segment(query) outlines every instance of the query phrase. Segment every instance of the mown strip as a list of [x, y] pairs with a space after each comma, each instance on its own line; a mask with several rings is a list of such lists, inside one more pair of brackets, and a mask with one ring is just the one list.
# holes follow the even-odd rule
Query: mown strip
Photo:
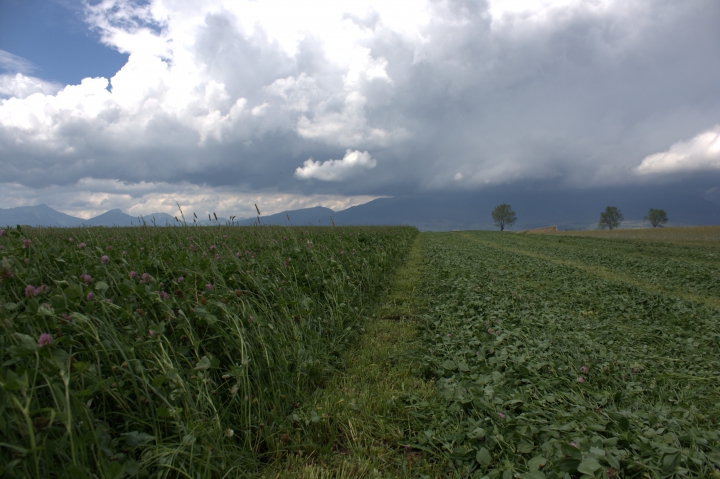
[[416, 294], [420, 279], [422, 261], [421, 240], [418, 236], [404, 264], [396, 273], [389, 290], [372, 317], [368, 319], [358, 346], [346, 355], [347, 370], [335, 376], [326, 386], [307, 399], [294, 413], [296, 428], [289, 440], [285, 455], [263, 472], [265, 478], [295, 477], [302, 478], [357, 478], [380, 477], [407, 478], [425, 475], [438, 477], [444, 465], [420, 449], [410, 447], [422, 425], [411, 413], [413, 407], [404, 400], [410, 395], [427, 399], [435, 396], [434, 382], [424, 380], [417, 375], [418, 363], [408, 354], [417, 348], [416, 314], [422, 309], [422, 301]]
[[652, 283], [624, 273], [601, 266], [593, 266], [540, 253], [505, 245], [499, 242], [484, 240], [473, 234], [462, 233], [463, 237], [472, 241], [478, 242], [492, 248], [544, 260], [559, 265], [575, 268], [589, 273], [609, 281], [620, 281], [637, 287], [651, 293], [660, 294], [668, 293], [688, 301], [692, 301], [716, 308], [720, 308], [720, 301], [717, 297], [694, 294], [665, 284]]

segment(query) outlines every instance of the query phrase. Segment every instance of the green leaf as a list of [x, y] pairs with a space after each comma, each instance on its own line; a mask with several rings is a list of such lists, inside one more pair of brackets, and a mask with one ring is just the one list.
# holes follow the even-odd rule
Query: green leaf
[[492, 458], [490, 452], [484, 447], [479, 450], [478, 450], [476, 454], [476, 458], [477, 462], [485, 466], [489, 465], [492, 461]]
[[534, 456], [528, 463], [528, 469], [532, 472], [536, 471], [543, 467], [547, 462], [546, 458], [542, 456]]
[[105, 477], [112, 479], [119, 477], [123, 473], [123, 469], [121, 464], [116, 461], [110, 461], [105, 464]]
[[3, 389], [10, 391], [16, 391], [22, 389], [28, 388], [28, 381], [27, 372], [25, 372], [21, 375], [17, 375], [12, 369], [8, 369], [5, 376], [4, 381]]
[[109, 287], [107, 283], [103, 281], [100, 281], [95, 284], [95, 288], [96, 290], [104, 293], [105, 292], [109, 289]]
[[446, 360], [443, 364], [443, 368], [451, 371], [457, 369], [457, 365], [455, 361], [450, 360]]
[[68, 476], [69, 477], [70, 477], [78, 479], [85, 479], [89, 478], [85, 470], [76, 465], [71, 465], [67, 468]]
[[155, 387], [159, 387], [167, 381], [168, 379], [166, 376], [162, 375], [158, 375], [153, 379], [152, 384]]
[[522, 440], [518, 443], [517, 448], [516, 448], [518, 452], [525, 454], [529, 453], [534, 449], [534, 445], [524, 440]]
[[576, 447], [572, 446], [568, 444], [561, 444], [561, 451], [564, 455], [569, 456], [574, 459], [581, 460], [582, 458], [582, 454], [580, 450]]
[[127, 444], [132, 447], [137, 447], [152, 441], [155, 440], [155, 436], [152, 436], [146, 433], [136, 431], [132, 431], [132, 432], [121, 434], [126, 437]]
[[573, 472], [577, 471], [577, 467], [580, 465], [581, 461], [573, 458], [563, 458], [555, 463], [556, 467], [563, 472]]
[[663, 457], [663, 471], [667, 473], [671, 473], [675, 471], [679, 462], [680, 458], [680, 454], [681, 453], [677, 452], [673, 454], [668, 454]]
[[600, 470], [601, 466], [596, 459], [589, 458], [582, 461], [577, 467], [577, 471], [589, 475], [593, 475], [595, 471]]
[[211, 366], [211, 361], [207, 356], [203, 356], [200, 360], [196, 365], [194, 369], [197, 370], [206, 370], [210, 368]]

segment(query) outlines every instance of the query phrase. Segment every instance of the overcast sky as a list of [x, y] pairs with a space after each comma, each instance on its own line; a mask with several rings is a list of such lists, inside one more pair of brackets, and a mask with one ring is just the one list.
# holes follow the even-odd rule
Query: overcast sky
[[318, 204], [338, 210], [382, 196], [479, 189], [488, 185], [541, 183], [570, 188], [669, 182], [699, 178], [720, 184], [720, 3], [716, 0], [499, 0], [495, 1], [347, 0], [159, 0], [43, 1], [4, 0], [0, 5], [0, 208], [45, 203], [68, 214], [89, 217], [117, 207], [133, 215], [162, 211], [175, 214], [176, 201], [197, 214], [252, 216], [256, 202], [265, 214]]

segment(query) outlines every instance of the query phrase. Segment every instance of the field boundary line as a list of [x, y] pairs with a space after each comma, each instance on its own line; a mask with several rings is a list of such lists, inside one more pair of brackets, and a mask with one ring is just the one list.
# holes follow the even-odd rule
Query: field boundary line
[[445, 464], [417, 449], [407, 446], [422, 429], [411, 414], [411, 408], [401, 398], [409, 393], [427, 399], [436, 395], [435, 382], [418, 376], [412, 353], [417, 346], [417, 316], [423, 310], [423, 300], [415, 293], [421, 281], [423, 259], [421, 234], [418, 234], [408, 251], [405, 261], [395, 272], [385, 294], [365, 321], [365, 330], [359, 339], [357, 346], [346, 353], [347, 369], [334, 375], [326, 386], [307, 398], [303, 411], [315, 411], [320, 421], [304, 430], [305, 443], [295, 447], [303, 454], [291, 453], [268, 466], [259, 477], [269, 479], [285, 477], [302, 479], [380, 477], [382, 471], [392, 477], [407, 479], [425, 474], [429, 477], [441, 477]]
[[680, 298], [689, 301], [703, 304], [716, 309], [720, 309], [720, 300], [708, 297], [697, 295], [668, 288], [660, 288], [655, 286], [651, 283], [646, 281], [631, 277], [623, 273], [615, 272], [606, 268], [602, 267], [584, 265], [573, 261], [559, 259], [538, 253], [530, 252], [517, 248], [500, 245], [496, 243], [482, 240], [467, 233], [460, 233], [459, 235], [466, 239], [498, 249], [530, 257], [547, 261], [558, 265], [572, 267], [590, 273], [605, 280], [623, 282], [637, 287], [645, 291], [657, 294], [666, 293]]

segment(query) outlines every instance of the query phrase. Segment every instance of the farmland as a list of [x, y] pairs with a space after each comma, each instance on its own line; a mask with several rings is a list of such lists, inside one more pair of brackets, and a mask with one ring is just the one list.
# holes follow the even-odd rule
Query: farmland
[[386, 283], [385, 277], [401, 262], [417, 231], [411, 228], [182, 228], [84, 229], [8, 229], [0, 237], [0, 301], [2, 368], [0, 395], [0, 463], [8, 477], [192, 477], [239, 477], [294, 441], [292, 412], [300, 408], [304, 393], [323, 385], [342, 363], [341, 354], [360, 332], [359, 319]]
[[560, 235], [528, 235], [488, 232], [419, 233], [411, 228], [275, 228], [174, 228], [9, 230], [0, 239], [0, 303], [2, 362], [0, 461], [8, 476], [149, 477], [441, 477], [535, 478], [572, 477], [718, 477], [720, 465], [720, 251], [712, 241], [657, 242]]
[[418, 445], [444, 457], [465, 475], [510, 478], [520, 473], [526, 478], [576, 476], [595, 477], [717, 477], [720, 464], [720, 348], [720, 312], [717, 301], [720, 284], [720, 256], [711, 248], [563, 236], [500, 235], [496, 233], [466, 232], [424, 235], [426, 262], [422, 295], [427, 298], [423, 336], [425, 374], [436, 380], [438, 396], [432, 401], [407, 399], [413, 414], [425, 421], [425, 430], [419, 434]]

